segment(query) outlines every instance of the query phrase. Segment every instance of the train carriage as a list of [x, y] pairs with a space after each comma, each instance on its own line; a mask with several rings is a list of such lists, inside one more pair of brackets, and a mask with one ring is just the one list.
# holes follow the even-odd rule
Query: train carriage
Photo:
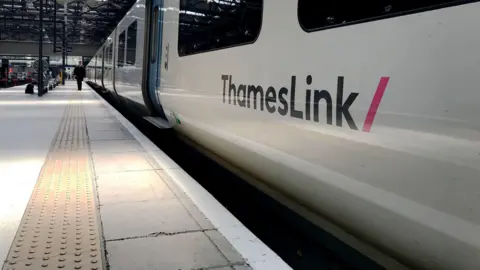
[[480, 5], [477, 1], [346, 1], [326, 2], [303, 0], [138, 0], [88, 65], [89, 80], [109, 91], [133, 110], [162, 128], [173, 128], [232, 167], [248, 174], [250, 181], [269, 192], [279, 192], [284, 203], [295, 209], [307, 209], [301, 214], [320, 225], [325, 220], [332, 224], [332, 233], [388, 268], [399, 262], [408, 266], [429, 269], [480, 269], [480, 183], [479, 179], [480, 157], [480, 90], [480, 56], [476, 51], [480, 44], [480, 36], [475, 34]]

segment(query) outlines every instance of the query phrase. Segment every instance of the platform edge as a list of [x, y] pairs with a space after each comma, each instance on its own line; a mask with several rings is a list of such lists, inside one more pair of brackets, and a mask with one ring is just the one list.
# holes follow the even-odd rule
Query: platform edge
[[[164, 170], [198, 207], [203, 214], [209, 219], [216, 228], [230, 243], [241, 255], [253, 270], [268, 270], [272, 269], [279, 270], [291, 270], [292, 268], [287, 264], [274, 252], [248, 229], [208, 192], [189, 175], [186, 173], [179, 173], [179, 171], [183, 171], [177, 164], [176, 168], [170, 168]], [[160, 149], [155, 145], [121, 114], [97, 93], [92, 89], [94, 95], [109, 111], [132, 135], [153, 158], [162, 166], [162, 164], [176, 164]], [[164, 154], [159, 156], [158, 151]]]

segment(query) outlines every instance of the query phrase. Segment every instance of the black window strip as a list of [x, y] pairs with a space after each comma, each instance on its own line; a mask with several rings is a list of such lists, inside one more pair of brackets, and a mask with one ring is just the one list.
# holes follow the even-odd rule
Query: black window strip
[[230, 48], [254, 43], [260, 35], [263, 17], [263, 0], [220, 0], [211, 2], [194, 0], [180, 1], [179, 28], [178, 52], [180, 56], [184, 56]]
[[368, 22], [408, 15], [471, 3], [480, 1], [478, 0], [435, 0], [403, 1], [399, 0], [391, 1], [386, 1], [374, 0], [365, 2], [363, 1], [333, 1], [329, 3], [324, 1], [298, 0], [297, 16], [300, 25], [303, 30], [307, 32], [314, 32], [334, 28], [348, 26]]

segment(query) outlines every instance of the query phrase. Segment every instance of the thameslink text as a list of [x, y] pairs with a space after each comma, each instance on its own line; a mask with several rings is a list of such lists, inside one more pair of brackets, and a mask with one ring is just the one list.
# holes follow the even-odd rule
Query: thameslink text
[[[276, 111], [283, 116], [290, 114], [291, 117], [308, 120], [312, 118], [311, 108], [313, 103], [313, 121], [318, 122], [320, 117], [319, 104], [323, 99], [326, 104], [326, 123], [332, 126], [333, 120], [332, 101], [332, 97], [329, 91], [325, 90], [316, 90], [306, 89], [305, 102], [305, 111], [298, 110], [295, 105], [296, 83], [296, 76], [291, 77], [290, 90], [286, 87], [281, 87], [278, 91], [272, 86], [264, 87], [257, 85], [251, 85], [241, 84], [237, 85], [232, 82], [232, 75], [222, 75], [221, 78], [223, 82], [223, 102], [226, 102], [228, 92], [228, 104], [237, 105], [241, 107], [257, 109], [263, 111], [265, 107], [269, 113], [275, 113]], [[358, 129], [350, 113], [349, 108], [355, 100], [359, 93], [350, 93], [344, 103], [343, 94], [344, 77], [340, 75], [337, 79], [336, 107], [336, 119], [335, 124], [341, 128], [344, 116], [350, 129], [358, 130]], [[312, 84], [312, 75], [306, 76], [306, 85]], [[286, 97], [290, 93], [289, 99]], [[281, 102], [278, 105], [277, 101]]]

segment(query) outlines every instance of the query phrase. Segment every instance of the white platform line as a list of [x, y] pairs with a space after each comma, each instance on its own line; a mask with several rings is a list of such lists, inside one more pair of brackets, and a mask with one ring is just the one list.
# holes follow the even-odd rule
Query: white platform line
[[242, 256], [251, 267], [256, 270], [283, 270], [292, 269], [275, 253], [259, 239], [238, 220], [209, 193], [154, 144], [121, 114], [100, 96], [95, 91], [91, 90], [97, 99], [99, 99], [105, 106], [112, 113], [142, 146], [148, 153], [152, 155], [162, 168], [168, 168], [164, 170], [183, 190], [192, 200], [217, 229], [231, 244]]

